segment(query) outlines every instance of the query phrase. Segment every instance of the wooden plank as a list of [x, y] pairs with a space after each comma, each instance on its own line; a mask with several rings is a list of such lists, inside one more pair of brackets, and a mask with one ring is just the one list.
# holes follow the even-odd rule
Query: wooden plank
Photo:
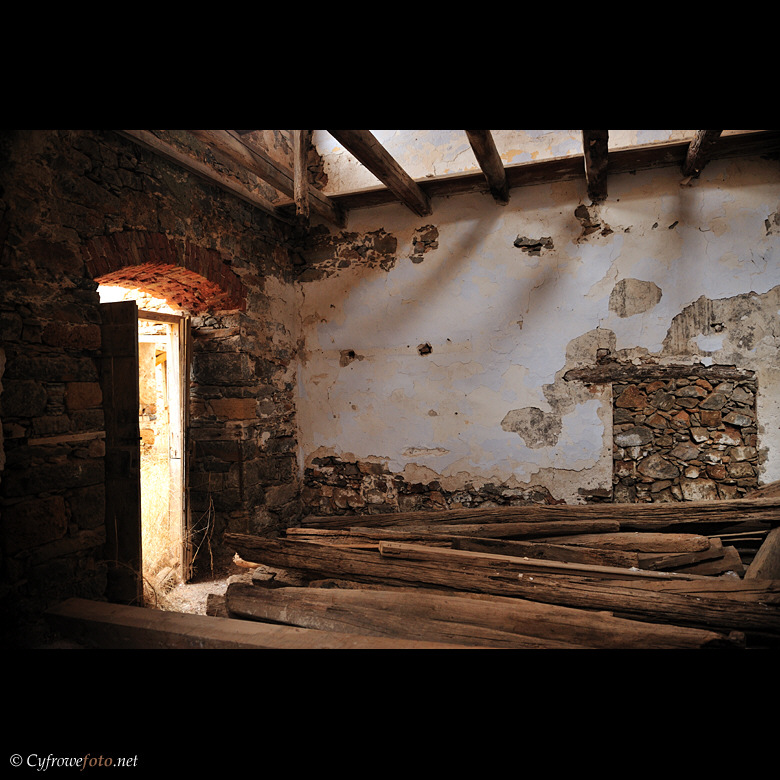
[[89, 648], [98, 649], [302, 649], [456, 649], [459, 645], [419, 641], [408, 639], [375, 637], [286, 626], [267, 625], [251, 621], [205, 615], [159, 611], [147, 608], [72, 598], [51, 608], [45, 615], [52, 626], [64, 636]]
[[743, 647], [745, 639], [707, 630], [653, 624], [619, 618], [606, 613], [497, 597], [473, 598], [466, 595], [451, 595], [427, 591], [401, 590], [289, 588], [266, 592], [247, 583], [230, 583], [226, 593], [227, 614], [242, 618], [331, 631], [353, 632], [373, 636], [412, 638], [507, 649], [626, 649], [640, 647], [644, 649], [686, 649]]
[[780, 527], [770, 530], [744, 575], [746, 580], [759, 579], [780, 579]]
[[107, 595], [111, 600], [130, 604], [143, 604], [142, 577], [140, 457], [137, 306], [134, 300], [101, 304], [101, 384], [106, 434], [105, 447], [106, 511], [106, 554], [108, 561]]
[[429, 200], [425, 193], [368, 130], [329, 130], [327, 131], [391, 191], [402, 203], [419, 216], [429, 216], [432, 212]]
[[454, 538], [450, 545], [454, 549], [495, 554], [535, 558], [573, 563], [589, 564], [627, 568], [639, 567], [639, 556], [636, 552], [617, 550], [569, 546], [544, 542], [483, 538], [467, 536]]
[[495, 142], [490, 130], [464, 130], [467, 136], [473, 152], [480, 167], [487, 181], [490, 192], [498, 203], [505, 204], [509, 201], [508, 185], [504, 166], [496, 147]]
[[409, 543], [382, 541], [379, 546], [379, 552], [384, 557], [403, 558], [409, 560], [472, 566], [485, 570], [494, 569], [501, 572], [510, 570], [518, 576], [541, 574], [550, 576], [561, 575], [571, 577], [586, 577], [600, 579], [649, 579], [676, 577], [689, 578], [687, 575], [590, 564], [576, 563], [511, 556], [451, 549], [447, 550]]

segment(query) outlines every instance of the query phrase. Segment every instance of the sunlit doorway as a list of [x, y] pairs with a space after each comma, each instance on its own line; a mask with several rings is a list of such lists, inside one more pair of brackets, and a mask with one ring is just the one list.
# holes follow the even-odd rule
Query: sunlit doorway
[[190, 570], [186, 497], [185, 437], [187, 420], [188, 378], [188, 341], [189, 319], [166, 301], [149, 295], [138, 289], [100, 285], [98, 291], [102, 303], [135, 299], [138, 309], [138, 374], [141, 519], [141, 551], [144, 600], [152, 606], [173, 586], [189, 580]]

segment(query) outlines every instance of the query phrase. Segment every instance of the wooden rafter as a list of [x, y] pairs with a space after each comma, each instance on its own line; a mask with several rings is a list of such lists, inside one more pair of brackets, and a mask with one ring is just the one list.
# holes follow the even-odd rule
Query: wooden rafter
[[328, 132], [391, 191], [398, 199], [419, 216], [426, 216], [432, 213], [428, 197], [420, 187], [403, 169], [368, 130], [328, 130]]
[[583, 149], [588, 195], [592, 202], [601, 202], [607, 197], [608, 135], [608, 130], [582, 130]]
[[308, 192], [309, 187], [306, 162], [307, 158], [307, 151], [310, 139], [311, 130], [293, 130], [294, 162], [294, 198], [296, 206], [296, 216], [302, 228], [306, 228], [309, 224], [310, 208], [310, 202]]
[[698, 177], [704, 167], [710, 159], [713, 150], [716, 143], [720, 137], [722, 130], [699, 130], [689, 146], [683, 168], [683, 175], [687, 177]]
[[502, 204], [508, 203], [509, 198], [507, 181], [505, 169], [496, 147], [495, 142], [490, 130], [465, 130], [470, 144], [479, 165], [487, 180], [490, 191], [496, 201]]
[[[192, 134], [214, 149], [218, 150], [235, 162], [254, 174], [283, 194], [295, 201], [295, 173], [276, 162], [256, 146], [251, 146], [242, 139], [237, 131], [225, 130], [190, 130]], [[306, 189], [308, 201], [312, 210], [327, 220], [338, 226], [343, 226], [345, 222], [343, 213], [328, 197], [307, 184]]]

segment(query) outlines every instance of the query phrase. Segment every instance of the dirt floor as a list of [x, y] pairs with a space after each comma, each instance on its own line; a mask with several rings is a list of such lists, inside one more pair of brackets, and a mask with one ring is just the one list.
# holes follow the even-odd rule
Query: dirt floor
[[172, 611], [195, 614], [207, 614], [207, 607], [208, 595], [213, 594], [223, 596], [229, 583], [233, 581], [251, 582], [252, 573], [253, 569], [233, 563], [214, 573], [213, 577], [189, 583], [176, 585], [164, 593], [146, 593], [147, 606], [167, 611]]

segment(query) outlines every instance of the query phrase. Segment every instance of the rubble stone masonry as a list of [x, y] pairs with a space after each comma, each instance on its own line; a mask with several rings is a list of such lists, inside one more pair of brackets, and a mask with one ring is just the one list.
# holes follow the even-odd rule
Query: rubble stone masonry
[[105, 422], [100, 383], [102, 309], [96, 287], [101, 274], [114, 284], [146, 282], [153, 293], [178, 292], [178, 304], [193, 318], [192, 426], [195, 449], [190, 460], [193, 518], [210, 511], [210, 545], [218, 546], [220, 529], [245, 530], [274, 526], [286, 516], [295, 487], [291, 338], [283, 324], [278, 294], [268, 288], [289, 275], [290, 262], [282, 229], [267, 215], [205, 183], [111, 131], [63, 130], [8, 131], [0, 132], [0, 346], [4, 355], [0, 409], [3, 427], [0, 491], [3, 554], [0, 598], [4, 611], [29, 612], [71, 595], [99, 598], [105, 591]]
[[757, 383], [751, 372], [726, 379], [707, 378], [706, 370], [692, 370], [688, 375], [665, 377], [661, 369], [657, 376], [640, 382], [613, 383], [614, 502], [640, 502], [679, 501], [739, 498], [758, 486], [759, 453], [757, 435], [756, 405]]

